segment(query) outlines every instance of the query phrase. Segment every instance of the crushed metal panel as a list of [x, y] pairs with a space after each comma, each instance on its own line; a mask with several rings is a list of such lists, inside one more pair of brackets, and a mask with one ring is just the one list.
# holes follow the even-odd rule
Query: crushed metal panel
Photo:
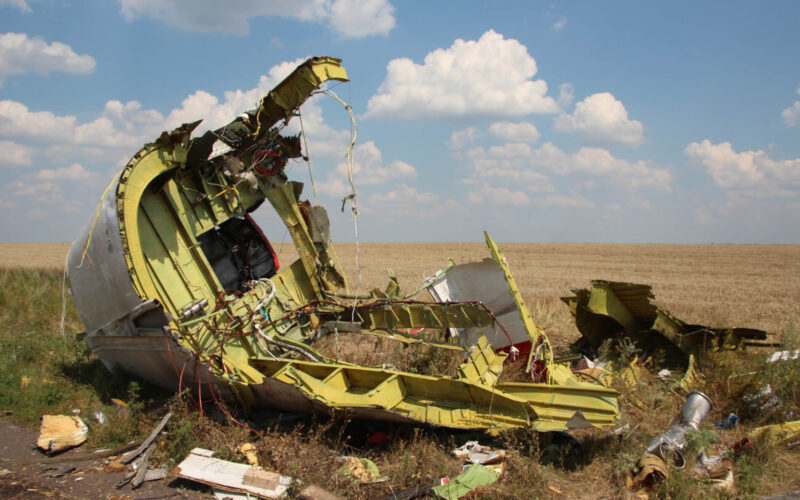
[[627, 337], [635, 341], [648, 352], [664, 351], [668, 362], [683, 366], [688, 366], [690, 355], [698, 355], [709, 349], [734, 349], [747, 345], [760, 345], [746, 341], [767, 339], [767, 332], [748, 328], [720, 328], [688, 324], [651, 302], [655, 298], [651, 286], [628, 283], [594, 280], [590, 288], [574, 290], [574, 296], [561, 298], [569, 307], [581, 336], [575, 346], [580, 350], [596, 350], [607, 339]]

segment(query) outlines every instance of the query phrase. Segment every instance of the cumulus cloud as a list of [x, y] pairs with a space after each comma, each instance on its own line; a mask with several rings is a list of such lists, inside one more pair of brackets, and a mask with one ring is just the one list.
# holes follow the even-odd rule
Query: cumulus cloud
[[488, 185], [483, 185], [477, 189], [468, 193], [468, 200], [472, 203], [478, 204], [509, 205], [520, 207], [528, 206], [530, 202], [528, 195], [523, 191], [516, 191], [503, 187], [492, 187]]
[[700, 142], [692, 142], [684, 149], [691, 162], [704, 166], [708, 174], [717, 186], [729, 190], [741, 190], [743, 195], [751, 197], [766, 196], [795, 196], [800, 188], [800, 158], [792, 160], [772, 160], [763, 150], [736, 152], [729, 141], [715, 144], [706, 139]]
[[0, 136], [22, 138], [34, 140], [65, 140], [69, 138], [77, 119], [73, 116], [57, 116], [48, 111], [41, 111], [35, 112], [29, 111], [27, 107], [18, 102], [10, 100], [1, 100], [0, 105]]
[[386, 35], [395, 27], [394, 8], [388, 0], [297, 0], [290, 2], [283, 2], [275, 0], [238, 0], [234, 7], [227, 3], [214, 0], [120, 0], [121, 14], [129, 21], [139, 18], [150, 17], [179, 28], [198, 31], [218, 31], [245, 35], [249, 33], [249, 18], [264, 16], [276, 16], [309, 22], [326, 23], [333, 32], [343, 38], [360, 38], [371, 35]]
[[615, 157], [607, 150], [600, 148], [581, 147], [576, 153], [567, 153], [548, 142], [535, 149], [528, 144], [520, 143], [509, 143], [488, 148], [478, 147], [467, 152], [466, 157], [470, 160], [474, 177], [493, 178], [516, 184], [525, 183], [529, 190], [553, 191], [545, 172], [561, 176], [578, 175], [604, 181], [616, 187], [635, 189], [646, 187], [664, 191], [670, 191], [671, 174], [668, 170], [643, 161], [633, 162]]
[[[356, 187], [381, 185], [395, 181], [412, 179], [417, 177], [417, 171], [412, 165], [396, 159], [387, 165], [383, 164], [382, 154], [373, 141], [369, 141], [355, 147], [352, 154], [353, 160], [351, 164], [351, 171]], [[347, 177], [347, 162], [340, 162], [329, 175], [326, 181], [319, 185], [320, 192], [336, 196], [343, 196], [351, 191]]]
[[4, 140], [0, 142], [0, 167], [13, 166], [29, 166], [32, 164], [32, 160], [35, 150], [31, 147]]
[[6, 6], [10, 7], [15, 8], [24, 13], [31, 13], [32, 10], [27, 3], [26, 0], [0, 0], [0, 7]]
[[555, 126], [556, 130], [567, 132], [579, 132], [589, 140], [630, 145], [637, 145], [643, 142], [643, 125], [638, 121], [629, 119], [627, 111], [623, 104], [609, 92], [595, 93], [577, 104], [573, 114], [562, 114], [555, 119]]
[[540, 138], [541, 134], [533, 124], [526, 122], [513, 123], [509, 122], [497, 122], [490, 125], [488, 131], [493, 135], [503, 140], [517, 142], [525, 142], [534, 143]]
[[[794, 102], [792, 106], [788, 107], [782, 111], [782, 117], [787, 126], [791, 127], [800, 126], [800, 100]], [[800, 88], [798, 88], [797, 92], [800, 96]]]
[[573, 192], [568, 195], [553, 194], [536, 200], [537, 205], [544, 207], [550, 207], [568, 209], [591, 209], [595, 207], [595, 203], [581, 195]]
[[554, 31], [560, 31], [565, 27], [567, 23], [567, 19], [565, 17], [561, 16], [554, 22], [553, 27]]
[[97, 174], [88, 171], [80, 164], [74, 163], [67, 167], [52, 169], [45, 169], [39, 170], [35, 176], [36, 179], [48, 181], [55, 180], [85, 180], [93, 177]]
[[25, 33], [5, 33], [0, 35], [0, 85], [4, 77], [16, 74], [33, 73], [45, 75], [55, 72], [90, 73], [95, 69], [95, 58], [85, 54], [79, 55], [68, 45], [58, 42], [48, 43], [38, 37], [30, 38]]
[[389, 220], [403, 218], [430, 219], [440, 217], [442, 213], [454, 213], [462, 210], [461, 204], [449, 198], [444, 198], [440, 195], [429, 191], [421, 191], [402, 182], [389, 192], [372, 193], [367, 196], [362, 208], [365, 213], [376, 214], [382, 219]]
[[571, 105], [574, 98], [574, 85], [570, 83], [564, 83], [559, 85], [559, 95], [557, 100], [557, 104], [562, 108], [566, 108]]
[[547, 95], [547, 83], [543, 80], [532, 80], [537, 72], [537, 65], [525, 46], [515, 39], [506, 39], [501, 35], [490, 29], [476, 41], [457, 39], [448, 49], [438, 49], [426, 55], [423, 64], [417, 64], [408, 58], [392, 59], [387, 66], [387, 75], [375, 95], [369, 99], [366, 116], [406, 120], [417, 120], [467, 116], [491, 116], [504, 117], [521, 116], [533, 113], [555, 113], [559, 109], [554, 99]]
[[456, 130], [452, 132], [448, 144], [452, 149], [460, 149], [474, 144], [477, 138], [481, 136], [481, 132], [475, 127], [470, 127], [460, 130]]

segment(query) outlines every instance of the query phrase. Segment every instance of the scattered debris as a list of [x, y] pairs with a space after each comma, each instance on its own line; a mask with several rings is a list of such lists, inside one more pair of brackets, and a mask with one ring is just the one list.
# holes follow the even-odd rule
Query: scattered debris
[[651, 440], [644, 453], [655, 455], [677, 468], [684, 468], [685, 460], [682, 451], [686, 443], [686, 432], [690, 430], [698, 430], [702, 421], [713, 406], [710, 399], [705, 394], [693, 390], [689, 395], [680, 412], [675, 418], [668, 429]]
[[348, 476], [354, 481], [362, 484], [382, 482], [388, 480], [388, 476], [381, 475], [377, 466], [370, 459], [345, 456], [337, 458], [337, 461], [345, 463], [337, 471], [338, 474]]
[[249, 465], [254, 466], [258, 466], [257, 447], [252, 443], [245, 443], [238, 448], [238, 451], [244, 455]]
[[49, 477], [54, 478], [60, 478], [76, 470], [76, 467], [66, 467], [57, 470], [49, 475]]
[[131, 462], [149, 448], [151, 444], [162, 431], [173, 414], [169, 411], [162, 419], [150, 435], [133, 451], [120, 458], [121, 463], [127, 464]]
[[490, 468], [477, 464], [473, 464], [458, 476], [441, 485], [432, 488], [433, 492], [440, 497], [449, 500], [456, 500], [465, 496], [476, 489], [494, 484], [499, 479], [500, 475]]
[[738, 422], [739, 420], [737, 415], [733, 413], [730, 413], [725, 421], [717, 422], [716, 421], [715, 426], [719, 429], [734, 429], [738, 427]]
[[[506, 454], [505, 450], [500, 450], [479, 444], [478, 441], [469, 441], [457, 449], [453, 450], [453, 454], [457, 457], [472, 464], [479, 464], [483, 465], [494, 464], [502, 464], [506, 458]], [[501, 473], [502, 471], [497, 471]]]
[[107, 423], [107, 419], [104, 413], [101, 410], [97, 410], [92, 413], [94, 419], [101, 425], [106, 425]]
[[724, 457], [724, 448], [717, 444], [709, 453], [701, 449], [698, 455], [695, 468], [693, 472], [694, 476], [700, 479], [708, 480], [714, 484], [714, 486], [720, 489], [732, 489], [734, 482], [734, 474], [731, 460]]
[[800, 440], [800, 420], [793, 421], [759, 427], [750, 432], [749, 438], [754, 440], [756, 439], [763, 440], [772, 445], [787, 443], [791, 444], [794, 441]]
[[715, 328], [697, 324], [689, 324], [675, 317], [668, 311], [650, 302], [655, 298], [650, 285], [594, 280], [590, 288], [573, 290], [574, 296], [561, 298], [571, 310], [576, 325], [582, 336], [573, 347], [582, 352], [596, 351], [606, 339], [628, 338], [644, 349], [646, 353], [661, 351], [666, 355], [666, 362], [675, 367], [688, 367], [690, 354], [698, 355], [709, 349], [737, 349], [744, 346], [772, 346], [772, 344], [752, 342], [767, 339], [767, 332], [748, 328]]
[[212, 458], [213, 451], [200, 448], [196, 448], [171, 472], [179, 477], [199, 482], [216, 489], [245, 495], [250, 494], [270, 499], [282, 497], [293, 482], [292, 478], [251, 466]]
[[86, 441], [88, 434], [88, 428], [80, 418], [76, 416], [50, 415], [43, 415], [40, 430], [40, 436], [37, 442], [37, 446], [48, 454], [54, 454], [82, 444]]
[[662, 480], [668, 476], [668, 471], [664, 460], [659, 456], [647, 453], [640, 457], [636, 465], [631, 485], [636, 485], [641, 484], [646, 486], [650, 486]]
[[783, 402], [768, 383], [766, 385], [758, 387], [747, 393], [742, 398], [744, 403], [753, 410], [761, 412], [767, 411], [781, 406]]
[[795, 360], [800, 357], [800, 349], [792, 351], [787, 350], [783, 351], [779, 351], [772, 354], [766, 359], [766, 363], [773, 363], [781, 361], [786, 361]]

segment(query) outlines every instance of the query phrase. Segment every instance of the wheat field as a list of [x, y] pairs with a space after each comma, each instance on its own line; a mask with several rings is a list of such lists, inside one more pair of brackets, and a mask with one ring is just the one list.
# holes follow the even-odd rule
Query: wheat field
[[[578, 337], [566, 306], [558, 299], [574, 289], [587, 287], [592, 279], [633, 282], [653, 285], [657, 303], [685, 321], [720, 326], [744, 326], [762, 329], [779, 334], [790, 324], [800, 320], [800, 245], [709, 245], [562, 243], [497, 243], [509, 262], [522, 293], [536, 320], [550, 335], [557, 346], [562, 346]], [[484, 242], [450, 243], [368, 243], [359, 243], [359, 263], [362, 291], [376, 287], [383, 288], [388, 281], [386, 269], [391, 267], [406, 292], [420, 287], [424, 278], [445, 266], [449, 257], [460, 264], [490, 257]], [[62, 269], [70, 243], [0, 243], [0, 267], [48, 268]], [[351, 294], [357, 288], [356, 253], [354, 243], [336, 243], [335, 248], [346, 275]], [[291, 241], [272, 242], [283, 266], [297, 258]]]

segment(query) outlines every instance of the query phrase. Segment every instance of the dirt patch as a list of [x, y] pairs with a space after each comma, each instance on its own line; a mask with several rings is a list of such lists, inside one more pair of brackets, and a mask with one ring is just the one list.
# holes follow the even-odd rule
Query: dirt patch
[[[0, 498], [49, 498], [64, 499], [111, 498], [120, 499], [175, 498], [196, 499], [211, 498], [205, 491], [187, 489], [194, 486], [181, 481], [170, 481], [169, 477], [164, 480], [145, 483], [135, 491], [128, 485], [120, 489], [114, 487], [126, 476], [127, 472], [105, 472], [105, 459], [69, 461], [69, 457], [79, 457], [92, 451], [79, 446], [55, 457], [47, 457], [33, 447], [39, 431], [13, 424], [6, 418], [0, 418], [0, 435], [5, 436], [0, 447], [0, 467], [3, 471], [0, 477]], [[71, 468], [75, 469], [58, 478], [52, 476]]]

